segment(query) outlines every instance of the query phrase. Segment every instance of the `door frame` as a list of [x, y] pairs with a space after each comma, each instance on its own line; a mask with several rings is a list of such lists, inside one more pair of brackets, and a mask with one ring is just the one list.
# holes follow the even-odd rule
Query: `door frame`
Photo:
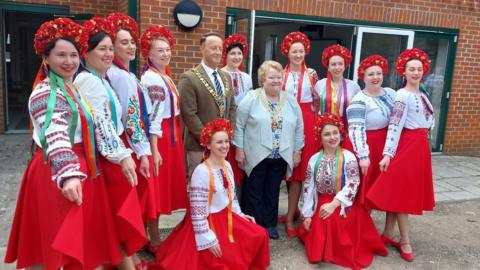
[[[238, 10], [230, 13], [227, 9], [227, 16], [225, 28], [226, 30], [225, 36], [227, 37], [237, 32], [238, 28], [237, 22], [239, 19], [243, 19], [248, 18], [248, 35], [246, 36], [248, 44], [254, 44], [254, 36], [255, 26], [256, 10]], [[246, 66], [245, 69], [250, 76], [252, 76], [253, 60], [253, 46], [249, 46], [248, 56], [247, 57], [245, 63]]]
[[[365, 33], [384, 34], [389, 35], [406, 36], [408, 37], [406, 49], [409, 49], [413, 47], [414, 39], [415, 35], [415, 31], [409, 30], [404, 30], [376, 27], [369, 27], [359, 26], [355, 29], [357, 29], [356, 45], [354, 52], [354, 61], [353, 70], [356, 71], [360, 63], [361, 49], [362, 48], [363, 34]], [[358, 73], [353, 71], [353, 81], [356, 82], [358, 81]]]
[[3, 92], [3, 99], [2, 103], [3, 105], [4, 125], [3, 127], [4, 131], [8, 132], [7, 128], [7, 124], [9, 120], [8, 105], [8, 84], [7, 79], [6, 56], [6, 41], [4, 37], [5, 31], [5, 11], [11, 11], [26, 12], [47, 14], [58, 15], [67, 15], [71, 12], [68, 6], [34, 4], [24, 3], [4, 2], [0, 2], [0, 43], [1, 51], [2, 71], [1, 77]]
[[[248, 13], [253, 14], [250, 21], [254, 28], [255, 18], [261, 18], [282, 21], [291, 21], [308, 23], [353, 26], [360, 28], [365, 27], [365, 29], [378, 29], [376, 31], [380, 31], [379, 29], [387, 29], [391, 33], [395, 32], [402, 33], [414, 31], [414, 35], [410, 46], [410, 39], [407, 48], [412, 48], [415, 36], [424, 37], [442, 38], [450, 40], [447, 63], [452, 63], [446, 66], [444, 92], [442, 96], [442, 101], [439, 125], [440, 124], [437, 143], [432, 150], [436, 152], [443, 150], [443, 147], [448, 110], [448, 106], [453, 76], [454, 67], [457, 49], [457, 41], [459, 34], [459, 29], [455, 29], [435, 27], [410, 25], [368, 21], [322, 17], [320, 16], [311, 16], [296, 14], [292, 14], [264, 11], [260, 11], [227, 7], [227, 16], [234, 16]], [[236, 29], [229, 28], [227, 24], [226, 31], [228, 35], [235, 33]], [[359, 50], [352, 50], [356, 59], [360, 55]], [[362, 45], [357, 41], [352, 48], [353, 49]], [[251, 39], [252, 41], [249, 40], [249, 44], [253, 44], [253, 37], [246, 37]], [[251, 63], [251, 53], [246, 63]], [[253, 27], [248, 31], [253, 35]], [[356, 72], [353, 72], [355, 79], [357, 75]], [[353, 38], [354, 43], [357, 39]]]
[[446, 126], [448, 111], [448, 107], [450, 99], [450, 95], [455, 65], [457, 47], [458, 35], [447, 34], [441, 33], [437, 33], [415, 32], [416, 37], [419, 37], [435, 39], [441, 40], [440, 39], [449, 41], [449, 45], [447, 55], [446, 65], [445, 69], [444, 86], [444, 90], [442, 95], [439, 118], [440, 116], [438, 131], [438, 135], [436, 143], [432, 148], [432, 152], [442, 152], [444, 142]]

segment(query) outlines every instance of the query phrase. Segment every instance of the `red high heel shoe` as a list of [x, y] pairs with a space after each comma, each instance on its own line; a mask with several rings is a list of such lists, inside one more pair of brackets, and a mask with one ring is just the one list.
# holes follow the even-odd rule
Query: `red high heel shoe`
[[[287, 215], [283, 215], [278, 218], [278, 222], [283, 224], [287, 222]], [[299, 220], [298, 219], [300, 216], [300, 211], [297, 209], [294, 214], [294, 219], [293, 221]]]
[[287, 223], [285, 223], [285, 230], [288, 237], [293, 238], [291, 237], [296, 237], [297, 235], [297, 230], [295, 229], [289, 229], [287, 225]]
[[400, 249], [400, 245], [399, 241], [397, 241], [393, 239], [391, 239], [386, 236], [382, 234], [381, 236], [382, 242], [383, 240], [384, 245], [391, 245], [396, 248], [399, 249]]
[[406, 245], [410, 245], [410, 243], [408, 242], [404, 243], [401, 243], [399, 249], [401, 257], [405, 260], [405, 261], [410, 262], [414, 261], [414, 256], [413, 251], [409, 252], [405, 252], [402, 247]]

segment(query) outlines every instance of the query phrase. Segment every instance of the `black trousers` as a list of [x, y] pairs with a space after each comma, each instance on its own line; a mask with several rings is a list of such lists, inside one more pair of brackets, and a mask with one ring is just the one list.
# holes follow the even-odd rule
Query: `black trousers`
[[242, 196], [242, 211], [247, 214], [253, 216], [258, 224], [266, 228], [277, 226], [280, 185], [282, 180], [285, 176], [288, 163], [281, 158], [275, 159], [266, 158], [259, 163], [252, 171], [249, 177], [244, 180]]

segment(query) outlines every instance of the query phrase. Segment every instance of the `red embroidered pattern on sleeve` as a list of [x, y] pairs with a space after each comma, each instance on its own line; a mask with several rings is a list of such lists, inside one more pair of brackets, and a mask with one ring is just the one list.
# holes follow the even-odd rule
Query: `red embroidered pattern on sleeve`
[[[68, 104], [65, 98], [62, 94], [58, 93], [53, 114], [52, 121], [46, 133], [47, 153], [47, 158], [51, 168], [52, 176], [52, 180], [56, 182], [57, 186], [61, 187], [65, 179], [64, 175], [73, 176], [81, 176], [85, 175], [80, 170], [80, 163], [77, 156], [70, 147], [71, 143], [68, 133], [68, 123], [72, 113]], [[30, 101], [30, 112], [34, 119], [39, 125], [41, 129], [44, 124], [50, 90], [49, 84], [43, 81], [35, 91], [34, 95]]]

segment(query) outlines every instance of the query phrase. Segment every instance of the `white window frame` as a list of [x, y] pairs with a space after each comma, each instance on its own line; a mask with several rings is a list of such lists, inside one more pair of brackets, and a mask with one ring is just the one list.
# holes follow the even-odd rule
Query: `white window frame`
[[[387, 28], [375, 27], [363, 27], [359, 26], [357, 29], [357, 36], [355, 52], [354, 67], [353, 77], [353, 81], [358, 82], [358, 76], [357, 71], [360, 63], [360, 59], [363, 37], [363, 33], [373, 33], [393, 35], [408, 36], [407, 45], [406, 49], [413, 48], [415, 32], [411, 30], [404, 30]], [[389, 68], [394, 68], [393, 66]]]

